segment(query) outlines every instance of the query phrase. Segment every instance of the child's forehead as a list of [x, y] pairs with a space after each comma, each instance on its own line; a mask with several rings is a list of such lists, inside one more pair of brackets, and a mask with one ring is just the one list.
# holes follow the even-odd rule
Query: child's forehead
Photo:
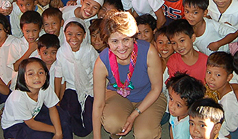
[[82, 4], [86, 2], [88, 2], [94, 5], [95, 6], [99, 6], [100, 7], [101, 6], [99, 2], [96, 0], [83, 0], [83, 3]]
[[35, 0], [17, 0], [17, 3], [34, 3]]
[[207, 117], [205, 118], [199, 117], [201, 116], [197, 116], [191, 117], [193, 116], [189, 115], [189, 120], [195, 122], [201, 123], [205, 123], [207, 125], [212, 125], [210, 124], [214, 125], [215, 124], [212, 120], [211, 122], [211, 119]]
[[61, 21], [59, 17], [60, 16], [54, 15], [47, 15], [43, 16], [43, 21], [50, 20], [51, 19], [55, 21], [56, 22], [60, 22]]

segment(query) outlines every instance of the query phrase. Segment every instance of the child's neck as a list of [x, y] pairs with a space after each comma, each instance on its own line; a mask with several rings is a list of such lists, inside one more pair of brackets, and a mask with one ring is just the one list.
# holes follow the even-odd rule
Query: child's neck
[[231, 3], [233, 1], [231, 0], [229, 5], [228, 5], [225, 7], [218, 7], [218, 9], [221, 14], [225, 12], [227, 10]]
[[189, 115], [187, 114], [185, 115], [176, 117], [178, 118], [178, 122], [179, 121], [183, 119]]
[[29, 90], [32, 92], [27, 92], [27, 95], [33, 100], [37, 102], [38, 98], [39, 91], [40, 89], [31, 90], [33, 89]]
[[204, 19], [202, 19], [202, 21], [193, 26], [194, 32], [196, 36], [197, 37], [202, 36], [204, 34], [206, 27], [206, 23]]
[[220, 95], [220, 99], [225, 95], [231, 91], [232, 91], [231, 85], [230, 85], [228, 81], [224, 86], [219, 89], [218, 90], [218, 91]]
[[167, 63], [170, 56], [166, 58], [161, 58], [162, 62], [162, 68], [163, 74], [166, 68]]
[[192, 48], [191, 52], [190, 52], [187, 54], [181, 57], [184, 62], [185, 63], [190, 66], [195, 64], [197, 62], [199, 55], [197, 51]]

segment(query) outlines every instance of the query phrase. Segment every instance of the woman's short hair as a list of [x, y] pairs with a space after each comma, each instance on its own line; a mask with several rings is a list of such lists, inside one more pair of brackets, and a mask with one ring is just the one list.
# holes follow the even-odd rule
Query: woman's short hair
[[43, 91], [44, 90], [48, 88], [49, 84], [50, 77], [49, 72], [46, 65], [41, 59], [33, 57], [26, 59], [21, 62], [19, 66], [18, 76], [17, 77], [17, 81], [15, 89], [18, 89], [22, 91], [30, 92], [30, 91], [26, 84], [25, 79], [26, 66], [30, 63], [34, 62], [38, 62], [43, 68], [46, 74], [46, 80], [43, 86], [42, 87]]
[[103, 19], [102, 23], [100, 24], [100, 28], [99, 28], [101, 33], [101, 37], [104, 42], [108, 42], [108, 39], [112, 33], [118, 32], [122, 34], [127, 36], [132, 37], [138, 33], [138, 29], [137, 24], [133, 16], [128, 12], [120, 12], [116, 10], [110, 10]]

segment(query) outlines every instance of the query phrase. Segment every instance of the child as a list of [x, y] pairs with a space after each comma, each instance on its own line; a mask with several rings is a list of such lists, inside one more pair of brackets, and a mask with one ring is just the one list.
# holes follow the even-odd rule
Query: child
[[42, 60], [46, 63], [47, 69], [48, 69], [51, 76], [50, 81], [50, 85], [54, 90], [54, 70], [56, 58], [57, 51], [60, 47], [59, 40], [57, 36], [53, 34], [45, 34], [41, 36], [38, 41], [38, 52]]
[[167, 88], [169, 91], [169, 98], [170, 96], [169, 105], [169, 111], [171, 115], [170, 118], [170, 122], [171, 126], [170, 131], [170, 137], [176, 139], [188, 139], [189, 137], [189, 121], [188, 110], [190, 107], [195, 101], [204, 97], [205, 89], [203, 85], [203, 83], [192, 77], [186, 74], [177, 73], [169, 80], [167, 84]]
[[[169, 58], [174, 52], [174, 50], [169, 40], [166, 35], [167, 26], [166, 28], [166, 26], [159, 29], [155, 32], [155, 41], [156, 45], [155, 46], [161, 59], [162, 59], [162, 65], [163, 77], [163, 81], [165, 81], [169, 78], [168, 69], [166, 65]], [[169, 115], [168, 106], [169, 101], [168, 88], [167, 90], [165, 82], [163, 82], [163, 86], [162, 91], [165, 95], [167, 99], [167, 106], [166, 111], [161, 121], [161, 123], [162, 125], [168, 121], [169, 119], [170, 113]]]
[[[7, 64], [10, 67], [16, 72], [18, 71], [19, 63], [20, 65], [21, 61], [30, 57], [35, 57], [38, 55], [37, 48], [37, 41], [42, 24], [42, 19], [39, 13], [38, 13], [34, 11], [27, 11], [22, 15], [20, 24], [22, 31], [24, 35], [20, 40], [21, 40], [19, 44], [17, 45], [11, 45], [8, 56], [9, 56]], [[14, 90], [15, 86], [16, 77], [16, 73], [13, 73], [12, 79], [11, 90]]]
[[61, 10], [63, 14], [63, 17], [64, 21], [65, 21], [71, 17], [76, 17], [82, 19], [86, 22], [86, 26], [89, 27], [90, 23], [89, 21], [92, 19], [96, 18], [95, 15], [96, 15], [103, 4], [104, 0], [81, 0], [81, 8], [79, 5], [73, 6], [66, 6], [63, 8]]
[[11, 68], [7, 67], [8, 54], [10, 46], [13, 44], [11, 43], [17, 44], [14, 36], [10, 35], [11, 33], [11, 27], [9, 22], [7, 18], [2, 14], [0, 14], [0, 76], [3, 81], [6, 85], [10, 85], [10, 81], [12, 77], [12, 72], [13, 70]]
[[[75, 135], [82, 137], [86, 136], [91, 133], [92, 129], [92, 114], [93, 92], [93, 80], [92, 76], [94, 64], [98, 54], [95, 50], [92, 45], [89, 44], [89, 31], [85, 24], [83, 20], [74, 17], [67, 20], [63, 27], [65, 39], [64, 37], [64, 45], [60, 47], [57, 53], [57, 58], [55, 68], [55, 91], [58, 96], [63, 96], [60, 105], [64, 110], [69, 112], [71, 116], [72, 129]], [[66, 90], [60, 87], [62, 76], [66, 82]], [[65, 90], [63, 95], [59, 94], [61, 90]]]
[[184, 0], [184, 5], [185, 17], [189, 24], [193, 26], [194, 31], [196, 35], [196, 40], [194, 43], [194, 47], [195, 45], [198, 49], [198, 50], [207, 55], [211, 54], [213, 52], [218, 50], [221, 51], [229, 52], [229, 48], [227, 44], [233, 41], [238, 35], [238, 31], [234, 27], [230, 26], [227, 24], [223, 24], [215, 21], [215, 20], [205, 18], [203, 17], [207, 15], [207, 9], [209, 2], [208, 0]]
[[145, 14], [140, 16], [139, 16], [135, 18], [136, 20], [139, 32], [137, 36], [138, 39], [144, 40], [153, 44], [155, 43], [154, 40], [154, 34], [156, 27], [156, 20], [149, 14]]
[[[59, 102], [59, 100], [53, 90], [49, 87], [49, 73], [47, 68], [44, 62], [37, 58], [30, 58], [22, 61], [19, 67], [19, 73], [17, 79], [17, 84], [16, 89], [9, 96], [5, 104], [4, 111], [2, 117], [1, 125], [3, 129], [5, 139], [6, 138], [44, 138], [63, 138], [61, 137], [72, 139], [72, 132], [70, 132], [70, 127], [67, 122], [68, 118], [60, 114], [61, 118], [60, 119], [59, 114], [55, 105]], [[62, 112], [62, 110], [59, 109], [59, 112]], [[62, 123], [62, 128], [60, 127]]]
[[10, 21], [12, 30], [12, 34], [16, 37], [22, 38], [23, 34], [20, 27], [20, 19], [23, 13], [25, 13], [27, 11], [35, 11], [39, 12], [38, 9], [37, 5], [37, 1], [35, 0], [18, 0], [15, 2], [13, 2], [13, 9], [10, 15], [9, 14], [10, 18]]
[[165, 1], [162, 8], [163, 8], [164, 13], [165, 15], [166, 21], [165, 25], [167, 25], [173, 21], [173, 20], [182, 19], [184, 18], [184, 13], [183, 0], [165, 0]]
[[190, 108], [188, 113], [189, 115], [189, 122], [190, 126], [189, 126], [191, 138], [194, 139], [198, 138], [207, 139], [217, 139], [218, 134], [222, 124], [224, 120], [224, 112], [222, 106], [210, 98], [205, 98], [203, 99], [197, 100]]
[[227, 136], [230, 134], [232, 139], [233, 138], [237, 138], [238, 132], [238, 115], [238, 111], [236, 111], [238, 108], [238, 102], [232, 86], [229, 83], [229, 82], [233, 76], [233, 72], [234, 68], [232, 64], [233, 60], [233, 58], [230, 54], [223, 52], [217, 52], [213, 53], [208, 57], [207, 66], [206, 78], [205, 79], [207, 84], [210, 89], [214, 90], [218, 90], [219, 94], [219, 99], [217, 103], [222, 104], [225, 114], [225, 122], [224, 122], [220, 131], [219, 137], [222, 137]]
[[91, 43], [92, 45], [98, 53], [99, 53], [107, 47], [107, 44], [101, 40], [99, 27], [102, 21], [102, 19], [95, 19], [91, 25], [90, 24], [89, 31], [90, 29]]
[[108, 11], [112, 10], [113, 9], [118, 9], [116, 10], [121, 11], [125, 10], [123, 8], [122, 1], [120, 0], [104, 0], [104, 3], [99, 11], [97, 15], [99, 19], [100, 18], [104, 18], [104, 17]]
[[238, 29], [238, 7], [237, 9], [238, 1], [236, 0], [227, 0], [221, 3], [217, 0], [209, 0], [208, 13], [209, 16], [213, 19], [219, 22], [221, 22], [226, 23], [231, 25], [237, 29]]
[[43, 24], [43, 28], [45, 32], [46, 33], [50, 34], [54, 34], [54, 35], [58, 36], [58, 37], [60, 41], [60, 45], [64, 44], [63, 43], [63, 32], [62, 27], [64, 23], [64, 21], [62, 17], [62, 12], [57, 8], [49, 8], [45, 10], [42, 14]]
[[205, 75], [206, 71], [206, 66], [207, 56], [204, 54], [193, 49], [193, 41], [194, 43], [196, 37], [193, 30], [192, 26], [184, 19], [178, 19], [180, 20], [176, 20], [169, 24], [169, 25], [167, 29], [167, 34], [171, 42], [173, 48], [177, 53], [173, 54], [169, 59], [167, 63], [167, 65], [170, 77], [172, 77], [177, 71], [181, 72], [185, 72], [191, 76], [203, 82], [204, 82]]
[[46, 11], [47, 7], [48, 9], [49, 7], [50, 0], [38, 0], [38, 4], [37, 5], [39, 9], [40, 13], [43, 13], [45, 9]]

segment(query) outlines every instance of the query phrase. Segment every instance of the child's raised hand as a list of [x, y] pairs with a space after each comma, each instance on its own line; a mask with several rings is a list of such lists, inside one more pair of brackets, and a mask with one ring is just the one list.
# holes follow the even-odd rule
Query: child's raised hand
[[73, 0], [69, 0], [66, 5], [68, 6], [73, 5], [71, 6], [77, 5], [77, 2]]
[[214, 42], [210, 43], [207, 47], [209, 50], [213, 51], [217, 51], [219, 49], [220, 45], [218, 42]]

